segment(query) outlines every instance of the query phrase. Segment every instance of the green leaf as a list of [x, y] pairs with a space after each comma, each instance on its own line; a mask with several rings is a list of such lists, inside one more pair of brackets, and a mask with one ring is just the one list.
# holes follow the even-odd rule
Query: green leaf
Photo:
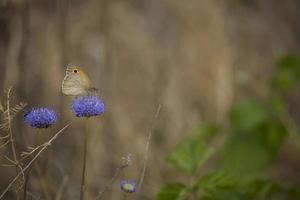
[[216, 171], [207, 174], [200, 178], [195, 185], [197, 192], [198, 190], [197, 196], [201, 196], [201, 200], [228, 200], [226, 199], [235, 200], [244, 200], [242, 193], [242, 191], [239, 191], [239, 182], [237, 182], [234, 178], [234, 177], [228, 175], [222, 171]]
[[221, 155], [221, 165], [223, 170], [229, 174], [242, 179], [246, 179], [257, 176], [261, 172], [267, 167], [271, 160], [272, 156], [266, 147], [262, 143], [258, 137], [254, 134], [250, 135], [234, 134], [227, 140], [222, 150]]
[[170, 183], [161, 188], [161, 189], [157, 195], [157, 199], [160, 200], [182, 200], [186, 199], [189, 192], [189, 190], [184, 184], [176, 182], [172, 183]]
[[199, 179], [196, 185], [199, 193], [197, 193], [201, 200], [243, 200], [264, 199], [273, 200], [284, 199], [288, 200], [299, 199], [300, 192], [296, 187], [292, 187], [281, 183], [277, 183], [273, 181], [260, 178], [256, 179], [250, 179], [246, 181], [237, 180], [236, 178], [229, 175], [221, 171], [216, 171], [203, 176]]
[[202, 190], [209, 190], [210, 188], [212, 189], [216, 187], [221, 187], [225, 188], [226, 187], [230, 187], [236, 184], [236, 179], [235, 181], [234, 177], [230, 176], [222, 171], [213, 171], [215, 172], [211, 172], [203, 176], [197, 181], [196, 186]]
[[230, 117], [234, 128], [240, 131], [251, 131], [259, 126], [264, 123], [268, 116], [263, 107], [259, 102], [251, 99], [247, 99], [247, 100], [241, 102], [234, 106], [231, 112]]
[[280, 91], [288, 91], [292, 89], [299, 83], [300, 79], [300, 56], [298, 55], [284, 55], [279, 59], [275, 70], [272, 79], [272, 84], [275, 90]]
[[274, 154], [271, 156], [275, 157], [277, 153], [280, 146], [284, 140], [288, 133], [287, 127], [282, 124], [282, 123], [275, 119], [271, 119], [273, 120], [269, 120], [267, 124], [265, 126], [263, 130], [262, 128], [262, 133], [265, 133], [262, 138], [263, 145], [268, 149], [271, 154]]
[[207, 125], [199, 128], [194, 131], [191, 136], [186, 139], [174, 149], [174, 151], [170, 153], [167, 159], [177, 167], [181, 169], [190, 174], [194, 174], [201, 165], [204, 164], [207, 159], [213, 154], [214, 150], [213, 148], [209, 146], [210, 141], [211, 141], [219, 130], [218, 126], [212, 125]]
[[283, 101], [280, 97], [276, 96], [273, 96], [270, 101], [270, 104], [275, 115], [278, 116], [282, 116], [286, 115], [286, 108]]
[[259, 101], [252, 100], [246, 100], [238, 104], [233, 109], [231, 113], [231, 122], [232, 132], [227, 138], [220, 152], [221, 164], [222, 169], [226, 171], [227, 173], [243, 179], [247, 179], [255, 177], [267, 170], [270, 165], [276, 156], [279, 148], [287, 133], [286, 128], [278, 118], [278, 112], [282, 112], [281, 102], [277, 101], [274, 105], [270, 104], [270, 108], [266, 108], [261, 105]]

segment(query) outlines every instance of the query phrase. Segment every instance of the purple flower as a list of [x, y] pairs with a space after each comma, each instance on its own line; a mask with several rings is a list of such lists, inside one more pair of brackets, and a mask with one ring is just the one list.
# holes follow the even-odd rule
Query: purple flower
[[103, 101], [96, 96], [80, 96], [73, 101], [72, 108], [75, 113], [77, 117], [87, 117], [98, 116], [104, 113], [105, 109], [105, 106]]
[[35, 128], [46, 128], [50, 127], [57, 122], [57, 115], [55, 111], [51, 109], [47, 108], [42, 108], [42, 107], [40, 108], [33, 108], [29, 111], [25, 113], [24, 118], [25, 123]]
[[129, 193], [133, 193], [136, 192], [137, 188], [137, 181], [135, 180], [121, 180], [120, 185], [121, 189], [125, 192]]

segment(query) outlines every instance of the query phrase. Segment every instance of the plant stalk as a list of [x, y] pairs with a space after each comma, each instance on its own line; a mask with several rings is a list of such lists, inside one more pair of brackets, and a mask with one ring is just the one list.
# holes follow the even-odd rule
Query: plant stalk
[[81, 185], [80, 196], [80, 200], [84, 200], [84, 195], [86, 188], [86, 169], [87, 153], [88, 142], [89, 132], [89, 122], [88, 124], [89, 119], [87, 117], [86, 122], [86, 133], [84, 134], [84, 138], [83, 155], [83, 165], [82, 170]]

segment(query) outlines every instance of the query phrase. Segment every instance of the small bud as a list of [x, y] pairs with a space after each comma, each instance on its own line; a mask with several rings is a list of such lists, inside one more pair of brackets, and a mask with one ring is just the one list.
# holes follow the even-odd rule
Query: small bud
[[120, 183], [121, 189], [125, 192], [129, 193], [133, 193], [136, 192], [137, 188], [137, 184], [136, 180], [122, 180]]

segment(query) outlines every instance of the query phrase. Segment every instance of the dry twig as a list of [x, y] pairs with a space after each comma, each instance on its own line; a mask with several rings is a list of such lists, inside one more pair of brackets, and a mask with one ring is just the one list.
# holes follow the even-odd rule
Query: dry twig
[[24, 173], [38, 158], [41, 154], [43, 152], [47, 149], [47, 147], [51, 145], [54, 140], [67, 128], [73, 123], [71, 122], [70, 122], [55, 134], [52, 138], [42, 145], [42, 147], [29, 163], [22, 169], [8, 185], [1, 194], [0, 197], [1, 200], [7, 192], [18, 179]]

